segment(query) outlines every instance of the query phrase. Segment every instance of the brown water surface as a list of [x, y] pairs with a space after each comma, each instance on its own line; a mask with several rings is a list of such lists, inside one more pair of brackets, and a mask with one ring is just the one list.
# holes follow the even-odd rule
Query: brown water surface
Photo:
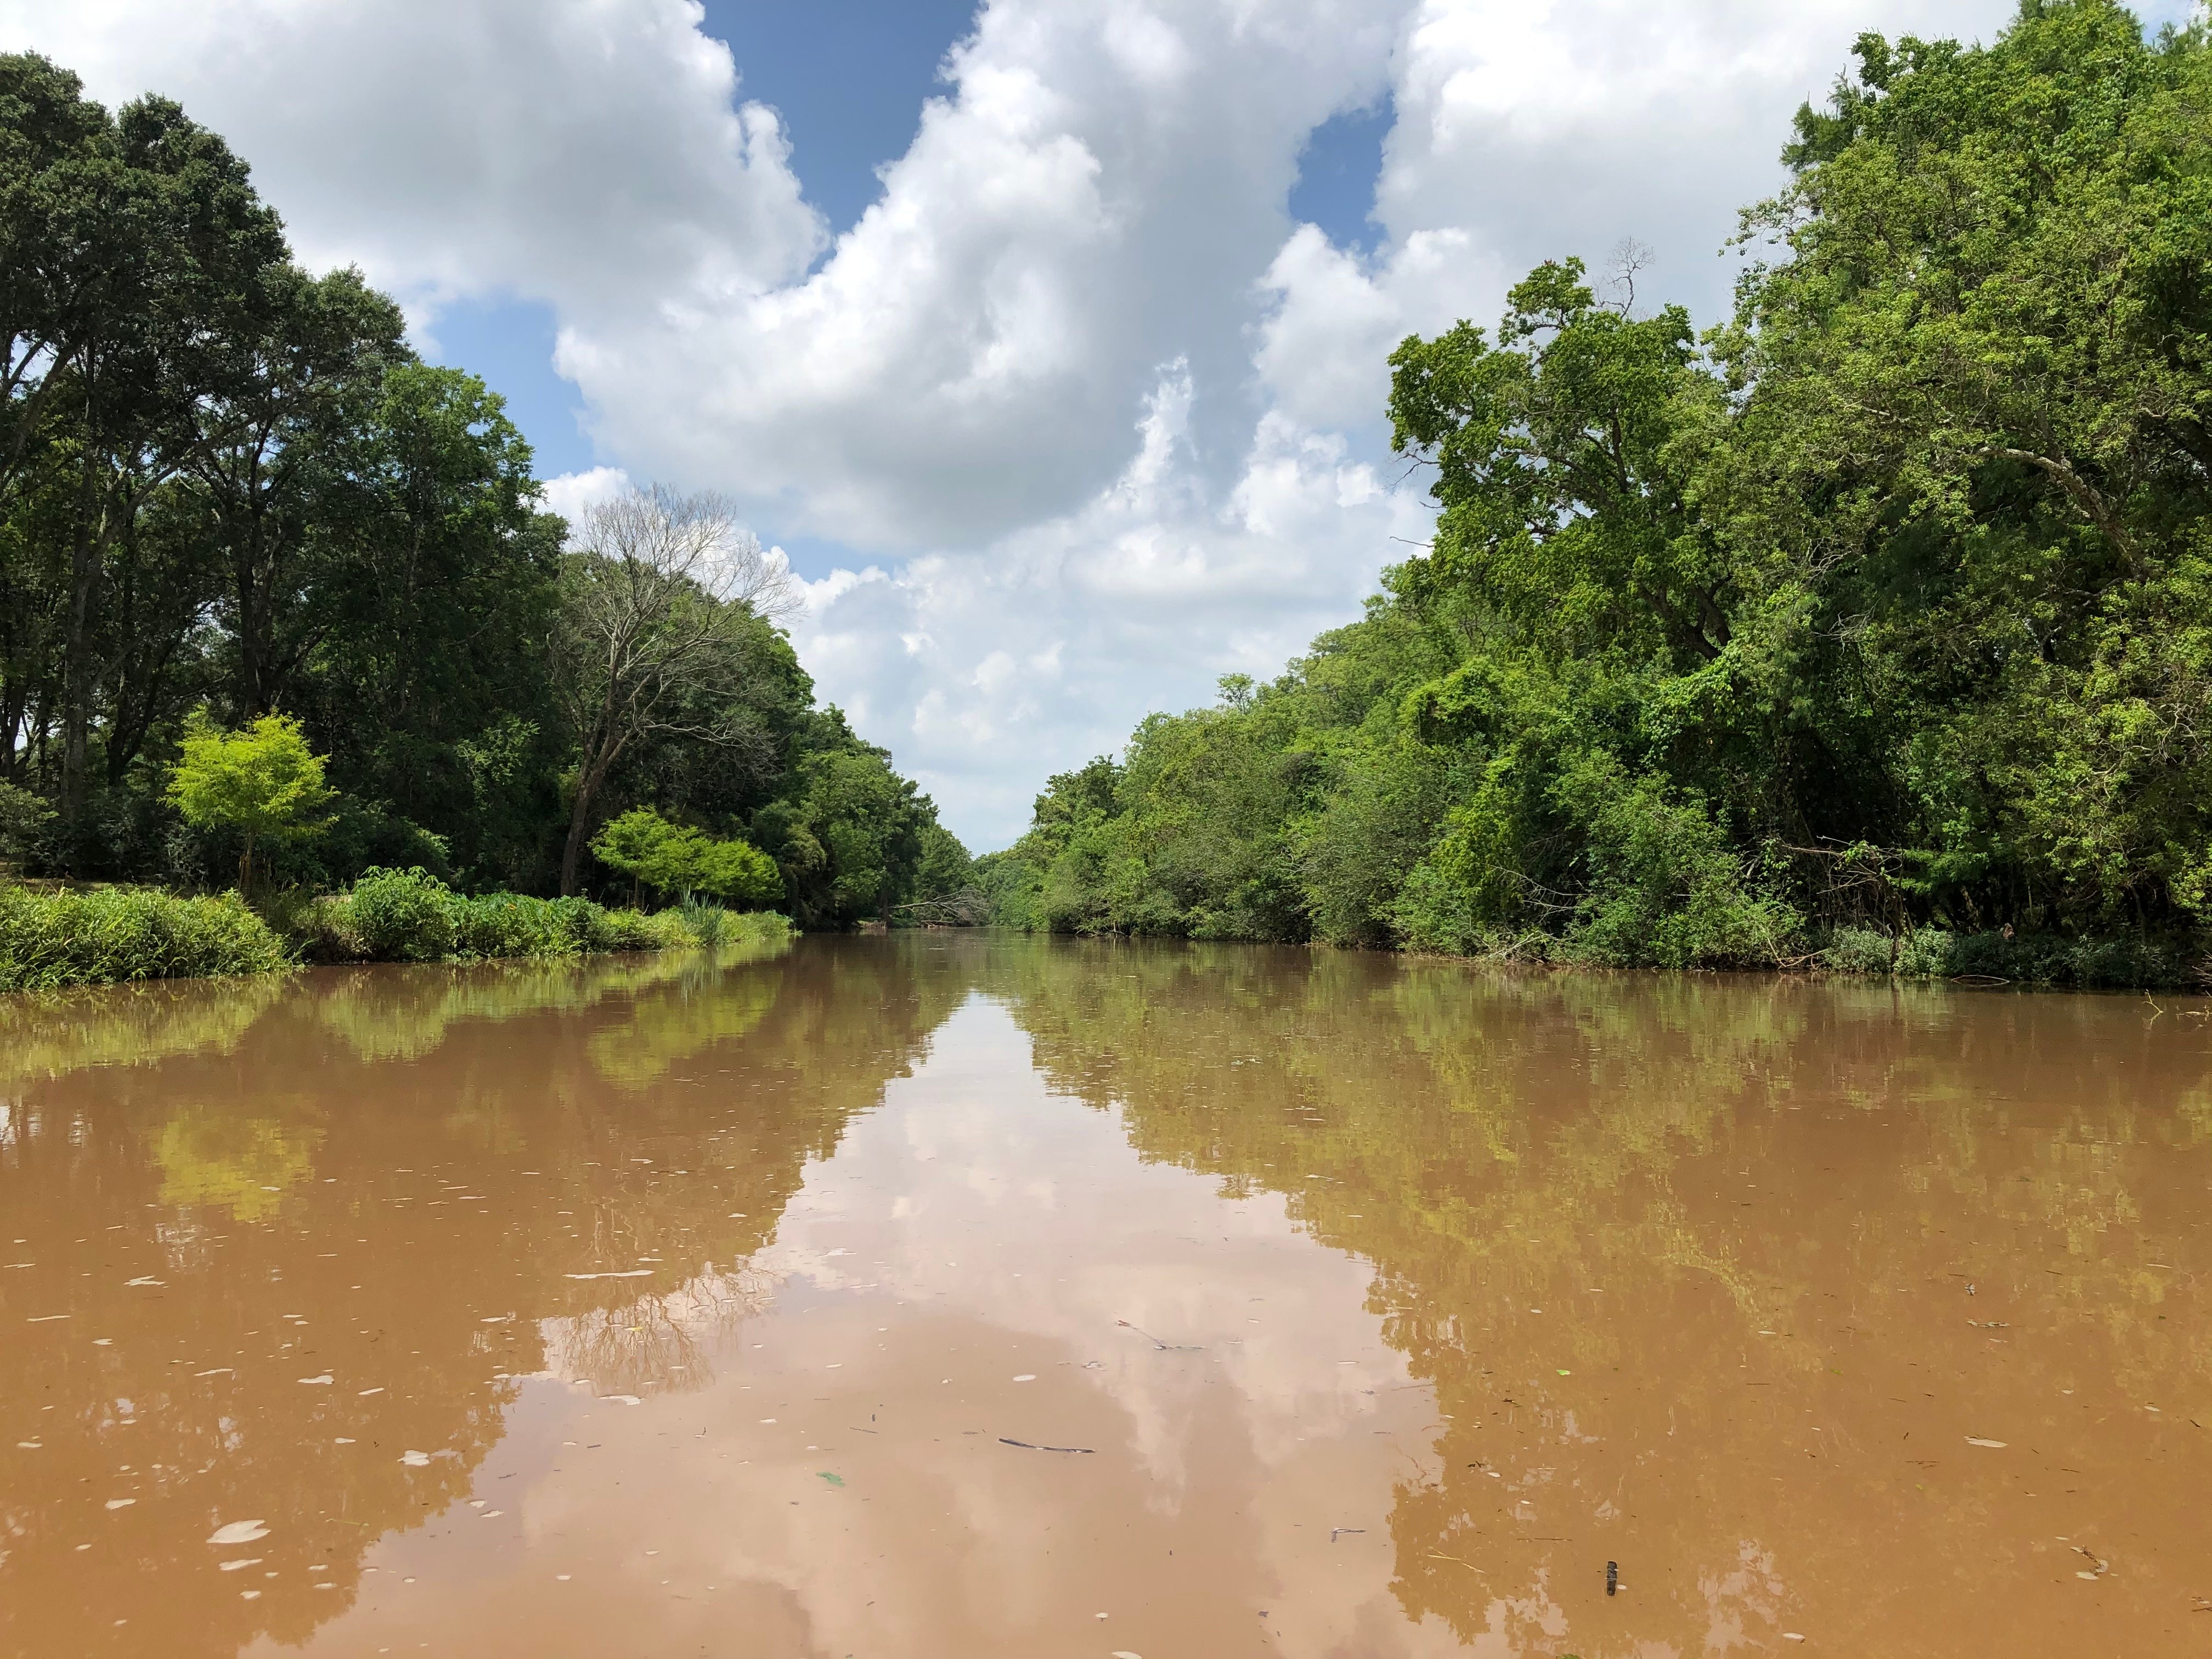
[[1522, 976], [1368, 956], [936, 934], [806, 941], [777, 959], [314, 972], [294, 980], [0, 1000], [0, 1651], [47, 1657], [275, 1654], [1142, 1656], [2212, 1654], [2212, 1022], [2204, 1002], [1654, 977]]

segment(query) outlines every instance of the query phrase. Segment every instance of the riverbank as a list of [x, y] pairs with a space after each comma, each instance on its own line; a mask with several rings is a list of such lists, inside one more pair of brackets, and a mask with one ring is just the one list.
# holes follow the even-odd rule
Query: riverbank
[[1749, 974], [1800, 975], [2084, 990], [2212, 989], [2212, 939], [2200, 934], [2122, 934], [2073, 938], [1993, 932], [1960, 933], [1929, 927], [1889, 933], [1870, 928], [1838, 928], [1797, 952], [1761, 960], [1680, 964], [1612, 960], [1577, 951], [1571, 941], [1539, 933], [1465, 951], [1407, 949], [1407, 953], [1447, 960], [1637, 971], [1726, 971]]
[[185, 896], [151, 888], [116, 887], [46, 892], [19, 885], [0, 886], [0, 993], [147, 981], [283, 974], [305, 963], [451, 962], [565, 958], [610, 953], [770, 945], [791, 937], [790, 923], [775, 912], [735, 913], [711, 906], [690, 905], [657, 912], [609, 908], [580, 897], [550, 900], [509, 893], [460, 895], [421, 871], [368, 872], [346, 893], [319, 896], [278, 895], [257, 909], [235, 895]]

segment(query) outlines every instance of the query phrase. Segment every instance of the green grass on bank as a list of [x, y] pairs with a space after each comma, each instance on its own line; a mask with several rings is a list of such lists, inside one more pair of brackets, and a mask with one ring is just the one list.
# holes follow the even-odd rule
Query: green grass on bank
[[603, 952], [660, 950], [697, 942], [678, 913], [610, 908], [580, 898], [548, 900], [513, 894], [462, 895], [421, 869], [365, 871], [347, 893], [312, 899], [286, 916], [310, 960], [323, 962], [425, 962], [513, 957], [562, 957]]
[[788, 922], [773, 913], [740, 914], [696, 903], [652, 914], [574, 898], [548, 900], [513, 894], [463, 895], [420, 869], [367, 871], [346, 893], [312, 897], [280, 895], [258, 913], [234, 895], [192, 898], [143, 887], [41, 893], [22, 886], [0, 886], [0, 991], [54, 989], [71, 985], [278, 973], [300, 963], [422, 963], [518, 958], [558, 959], [605, 953], [769, 945], [790, 937]]
[[550, 958], [601, 953], [771, 942], [788, 936], [788, 923], [772, 913], [736, 914], [712, 905], [690, 904], [655, 913], [608, 908], [580, 897], [548, 900], [509, 893], [470, 896], [456, 893], [435, 877], [417, 869], [366, 871], [347, 893], [310, 900], [292, 922], [312, 960], [327, 962], [422, 962], [527, 957]]
[[51, 989], [75, 984], [278, 972], [291, 964], [291, 953], [276, 932], [234, 895], [186, 898], [149, 889], [112, 888], [79, 892], [39, 893], [20, 886], [0, 886], [0, 990]]

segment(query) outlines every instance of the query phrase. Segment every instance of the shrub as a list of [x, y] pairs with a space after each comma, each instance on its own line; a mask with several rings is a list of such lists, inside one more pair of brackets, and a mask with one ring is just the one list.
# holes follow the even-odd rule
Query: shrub
[[601, 934], [607, 942], [597, 948], [611, 951], [647, 951], [682, 947], [694, 943], [679, 912], [667, 911], [648, 914], [632, 909], [602, 909], [593, 905]]
[[454, 953], [460, 956], [490, 958], [519, 957], [556, 957], [577, 955], [585, 948], [567, 921], [559, 903], [508, 893], [497, 893], [473, 898], [453, 897], [448, 907], [454, 921]]
[[1818, 960], [1832, 972], [1895, 975], [1905, 978], [1960, 980], [2101, 988], [2177, 986], [2195, 982], [2203, 943], [2185, 936], [2070, 938], [2055, 934], [1960, 933], [1936, 927], [1920, 927], [1895, 935], [1863, 928], [1841, 928], [1831, 935]]
[[236, 896], [185, 898], [148, 889], [110, 888], [85, 892], [39, 894], [18, 886], [0, 887], [0, 990], [46, 989], [76, 984], [267, 973], [286, 969], [292, 962], [283, 940]]
[[0, 863], [30, 863], [43, 849], [48, 828], [57, 814], [37, 793], [0, 781]]
[[454, 897], [444, 883], [418, 866], [404, 870], [374, 868], [363, 872], [346, 899], [346, 922], [361, 956], [368, 961], [440, 961], [456, 953], [457, 934]]
[[732, 932], [732, 915], [721, 907], [704, 904], [687, 898], [678, 911], [687, 930], [703, 948], [714, 949], [725, 943]]
[[316, 901], [301, 925], [311, 954], [321, 960], [405, 962], [509, 958], [556, 958], [599, 953], [653, 951], [691, 945], [696, 935], [677, 911], [648, 915], [631, 909], [611, 909], [579, 896], [550, 900], [508, 893], [471, 896], [456, 894], [434, 876], [418, 867], [406, 870], [374, 869], [365, 872], [348, 895]]

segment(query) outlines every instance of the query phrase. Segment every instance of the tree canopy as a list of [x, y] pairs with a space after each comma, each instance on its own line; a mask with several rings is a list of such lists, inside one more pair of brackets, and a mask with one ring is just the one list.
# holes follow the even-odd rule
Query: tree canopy
[[[545, 510], [530, 446], [496, 392], [471, 374], [419, 361], [397, 304], [351, 271], [301, 269], [241, 158], [169, 100], [149, 96], [112, 112], [86, 98], [76, 76], [38, 55], [0, 55], [0, 851], [25, 872], [201, 885], [248, 848], [277, 881], [341, 884], [368, 867], [421, 868], [466, 889], [574, 890], [623, 878], [586, 851], [605, 821], [649, 805], [723, 861], [672, 886], [793, 911], [824, 927], [894, 915], [913, 896], [933, 806], [816, 697], [780, 625], [781, 576], [721, 502], [651, 488], [596, 510], [574, 528]], [[325, 831], [288, 841], [234, 816], [188, 812], [168, 780], [190, 733], [266, 727], [272, 716], [328, 769]]]
[[1389, 411], [1397, 449], [1428, 471], [1438, 514], [1432, 549], [1386, 573], [1382, 594], [1269, 686], [1226, 686], [1219, 708], [1146, 721], [1123, 757], [1052, 781], [1022, 843], [984, 866], [1002, 917], [1022, 925], [1293, 939], [1681, 964], [1798, 961], [1857, 932], [2054, 938], [2195, 933], [2212, 902], [2212, 52], [2203, 25], [2150, 38], [2112, 0], [2031, 0], [1990, 46], [1865, 36], [1828, 101], [1801, 111], [1784, 152], [1788, 187], [1744, 213], [1735, 312], [1701, 333], [1686, 310], [1637, 306], [1632, 269], [1605, 283], [1565, 254], [1516, 284], [1494, 331], [1466, 322], [1395, 351]]
[[172, 774], [167, 795], [187, 823], [200, 829], [233, 829], [242, 840], [239, 885], [242, 893], [251, 890], [254, 843], [293, 842], [319, 832], [328, 822], [320, 813], [332, 794], [324, 780], [325, 761], [310, 749], [296, 720], [283, 715], [264, 715], [244, 730], [225, 733], [201, 710], [194, 710], [185, 724], [179, 761]]

